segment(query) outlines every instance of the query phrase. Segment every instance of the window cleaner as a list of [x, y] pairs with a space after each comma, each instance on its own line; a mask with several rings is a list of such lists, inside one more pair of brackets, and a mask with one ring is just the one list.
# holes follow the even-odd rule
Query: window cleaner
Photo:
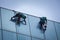
[[47, 18], [45, 17], [41, 17], [40, 20], [39, 25], [40, 23], [40, 29], [43, 30], [44, 33], [46, 31], [47, 23]]
[[[19, 22], [24, 22], [25, 26], [26, 24], [26, 19], [25, 21], [26, 17], [26, 16], [19, 12], [17, 14], [12, 17], [11, 16], [11, 21], [16, 22], [16, 24], [20, 24], [21, 23]], [[21, 21], [21, 19], [22, 17], [23, 20]]]

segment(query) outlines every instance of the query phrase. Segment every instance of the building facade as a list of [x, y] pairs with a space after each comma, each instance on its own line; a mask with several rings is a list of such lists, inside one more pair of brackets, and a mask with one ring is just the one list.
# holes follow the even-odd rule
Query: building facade
[[45, 32], [46, 33], [42, 33], [38, 26], [38, 24], [40, 20], [40, 18], [38, 17], [27, 14], [24, 13], [24, 14], [26, 17], [26, 25], [24, 25], [21, 23], [20, 25], [16, 25], [16, 23], [10, 21], [11, 17], [15, 15], [16, 13], [9, 9], [4, 8], [0, 7], [0, 40], [60, 40], [60, 30], [59, 32], [60, 28], [60, 23], [58, 22], [53, 21], [49, 20], [47, 22], [47, 28]]

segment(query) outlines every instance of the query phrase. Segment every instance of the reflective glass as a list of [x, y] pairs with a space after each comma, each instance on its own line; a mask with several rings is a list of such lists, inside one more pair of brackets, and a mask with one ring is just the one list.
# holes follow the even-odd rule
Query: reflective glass
[[3, 40], [16, 40], [16, 33], [9, 32], [5, 31], [3, 31]]
[[47, 29], [45, 33], [46, 39], [47, 40], [57, 40], [56, 33], [54, 25], [54, 22], [52, 21], [48, 21], [47, 25]]
[[0, 19], [0, 30], [1, 28], [1, 17]]
[[17, 29], [17, 33], [22, 33], [23, 34], [30, 35], [29, 26], [28, 20], [28, 16], [26, 14], [26, 25], [25, 25], [21, 23], [19, 24], [21, 25], [16, 25]]
[[39, 23], [40, 19], [36, 17], [30, 16], [29, 15], [29, 20], [31, 32], [32, 36], [35, 37], [39, 38], [44, 39], [44, 35], [43, 34], [39, 28]]
[[1, 31], [0, 29], [0, 40], [2, 40], [2, 36]]
[[31, 37], [19, 34], [18, 35], [18, 40], [31, 40]]
[[14, 15], [14, 12], [10, 10], [4, 9], [2, 7], [1, 11], [2, 21], [2, 27], [3, 29], [16, 32], [15, 23], [14, 24], [11, 20], [10, 22], [11, 17]]
[[1, 28], [1, 7], [0, 9], [0, 30]]
[[57, 34], [58, 40], [60, 40], [60, 30], [59, 32], [60, 28], [60, 23], [55, 22], [55, 25]]
[[32, 40], [40, 40], [42, 39], [32, 38]]

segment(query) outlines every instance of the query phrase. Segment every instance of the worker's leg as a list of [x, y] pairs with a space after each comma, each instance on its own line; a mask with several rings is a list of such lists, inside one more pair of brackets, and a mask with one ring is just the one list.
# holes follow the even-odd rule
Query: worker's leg
[[19, 16], [16, 23], [19, 24], [20, 24], [20, 18]]
[[24, 18], [25, 26], [26, 24], [26, 20]]

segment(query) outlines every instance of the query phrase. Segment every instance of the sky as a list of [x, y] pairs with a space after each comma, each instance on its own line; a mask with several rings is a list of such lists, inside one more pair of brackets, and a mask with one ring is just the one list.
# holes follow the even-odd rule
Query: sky
[[0, 0], [0, 7], [2, 7], [14, 10], [28, 14], [33, 15], [39, 17], [47, 17], [47, 19], [55, 21], [60, 22], [60, 0]]

